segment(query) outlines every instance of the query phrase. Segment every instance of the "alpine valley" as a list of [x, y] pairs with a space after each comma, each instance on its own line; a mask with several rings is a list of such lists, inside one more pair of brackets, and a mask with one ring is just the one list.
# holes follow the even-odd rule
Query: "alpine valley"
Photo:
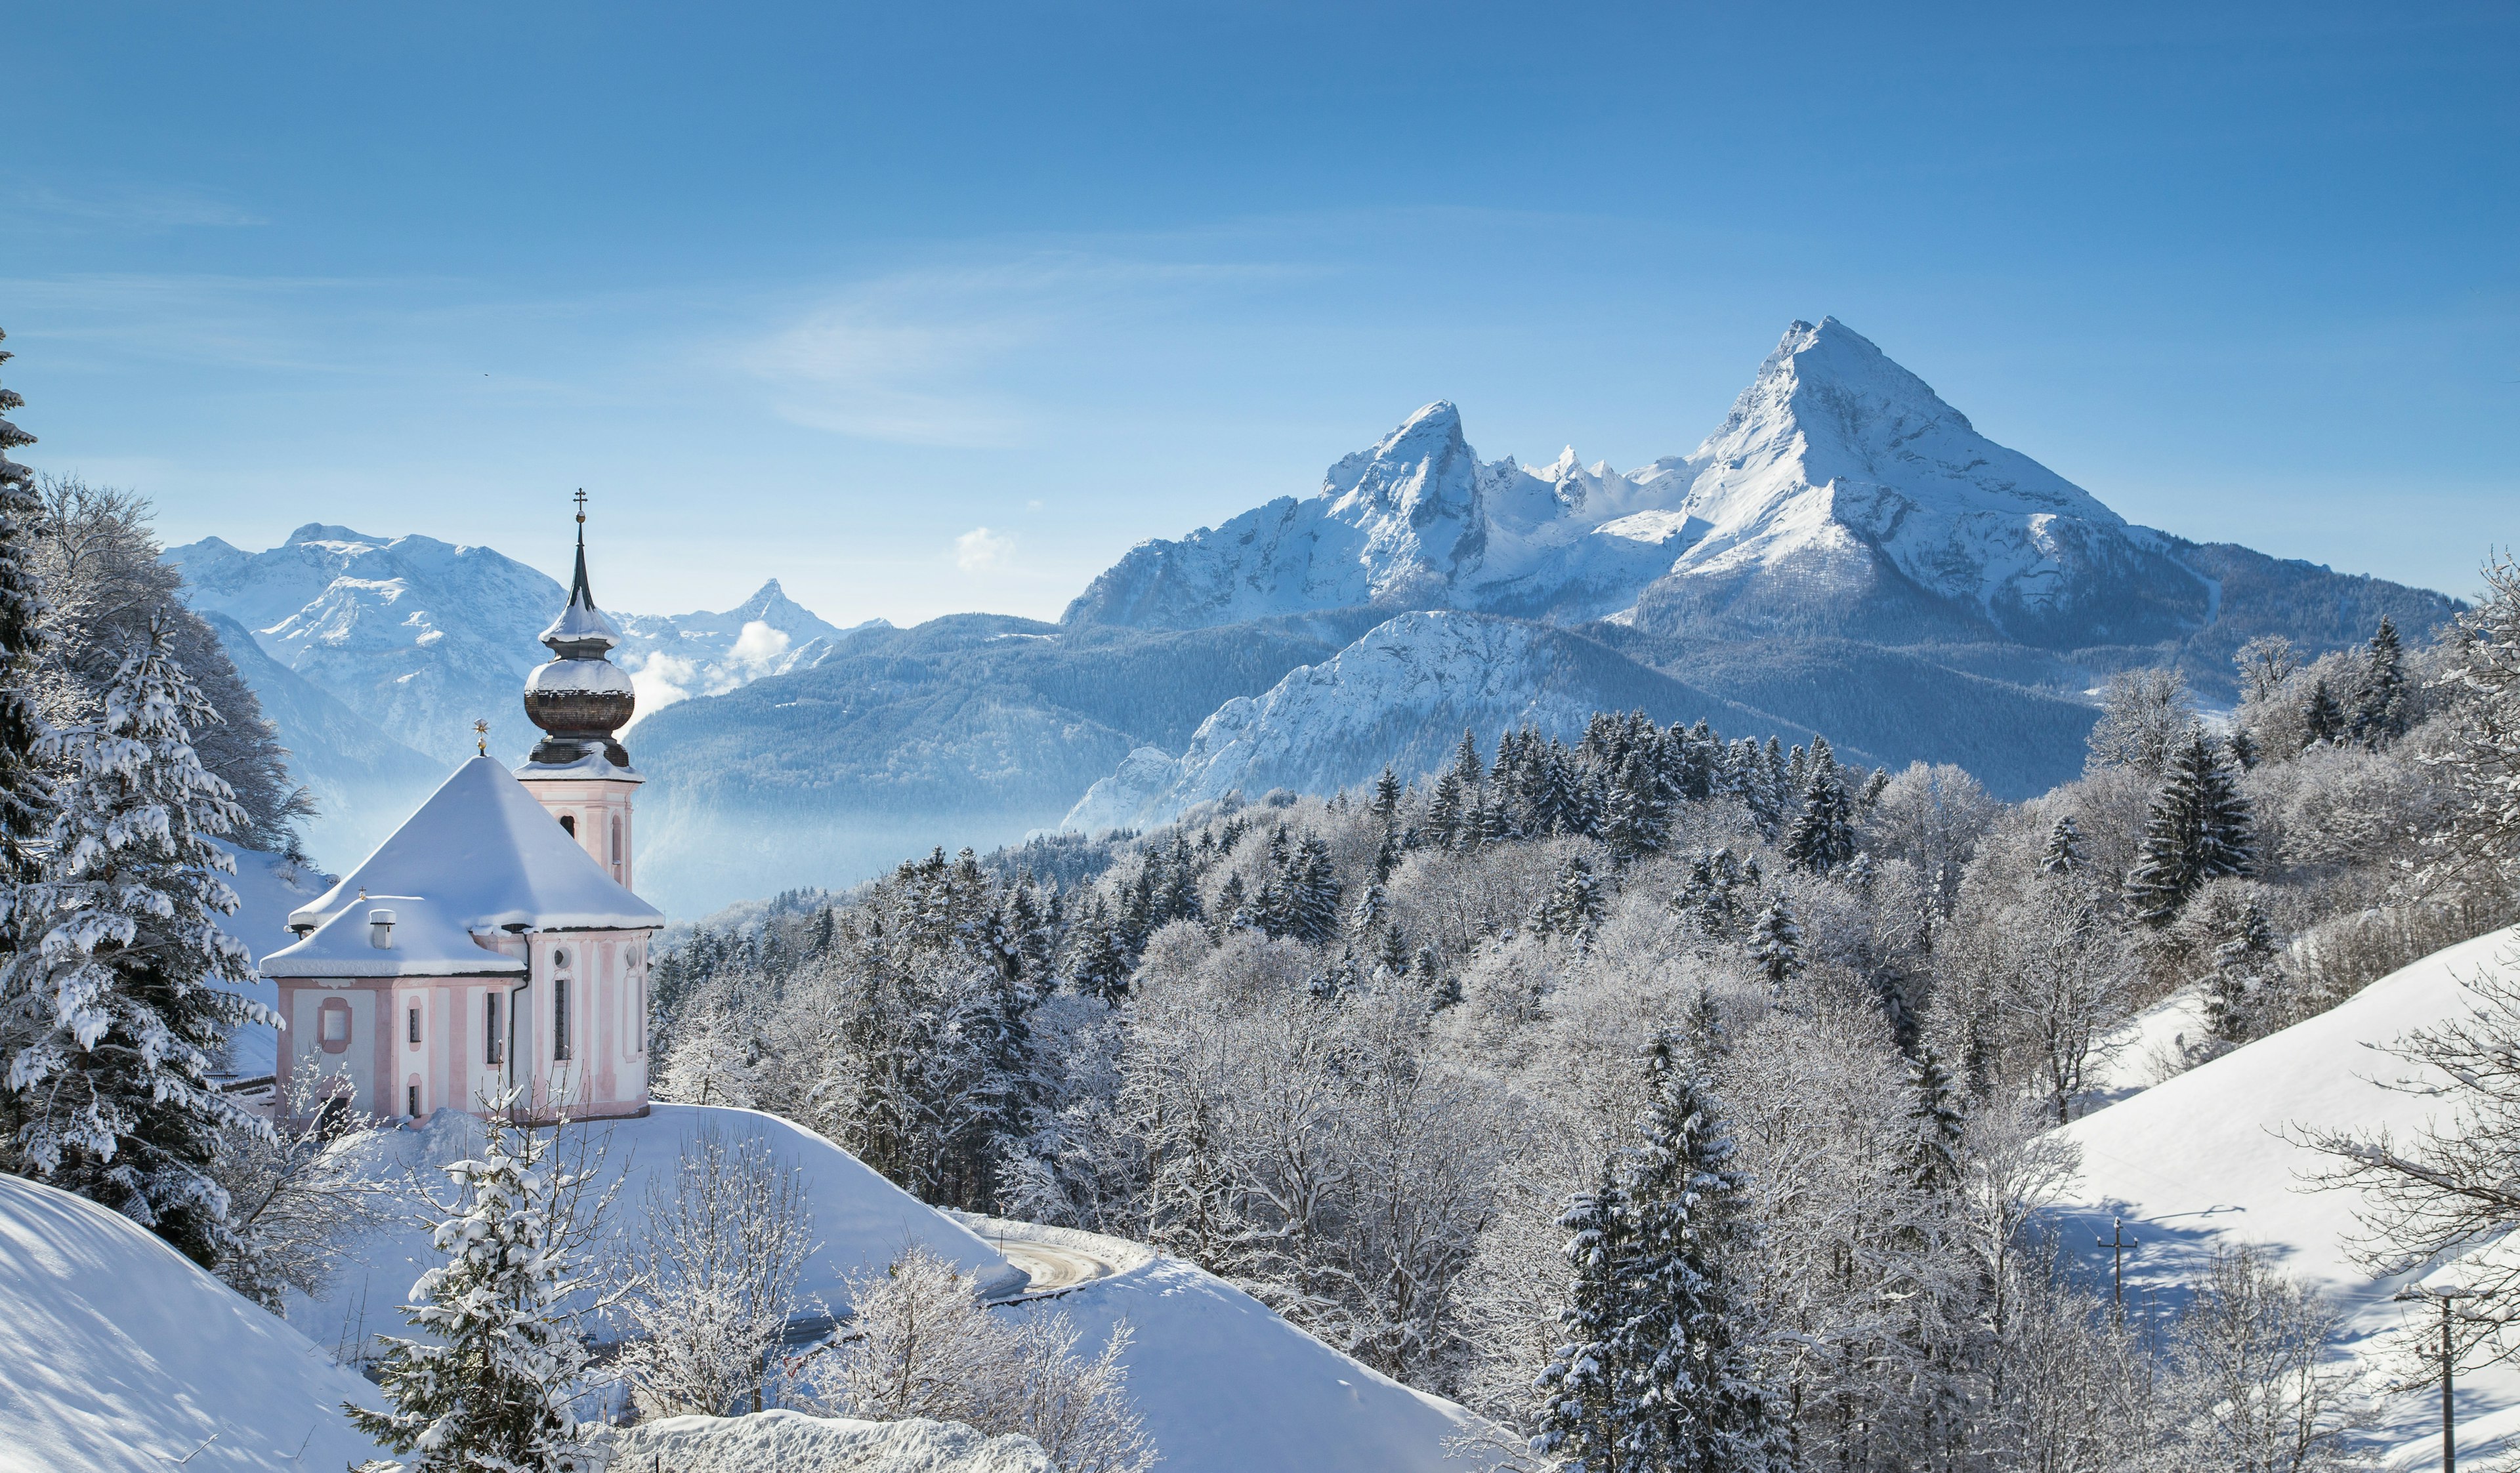
[[[1327, 791], [1439, 766], [1461, 736], [1526, 724], [1571, 740], [1594, 710], [1642, 709], [1660, 722], [1705, 720], [1725, 736], [1830, 740], [1845, 761], [1958, 763], [2007, 799], [2040, 793], [2080, 770], [2095, 687], [2120, 668], [2175, 664], [2208, 702], [2230, 696], [2232, 651], [2255, 635], [2280, 634], [2311, 654], [2362, 642], [2385, 613], [2412, 636], [2459, 607], [2444, 596], [2135, 525], [2044, 465], [1979, 435], [1966, 417], [1848, 327], [1792, 324], [1722, 422], [1691, 453], [1623, 472], [1565, 453], [1545, 468], [1478, 460], [1452, 404], [1427, 404], [1373, 446], [1336, 462], [1313, 496], [1282, 498], [1176, 540], [1142, 543], [1091, 583], [1056, 625], [985, 613], [839, 630], [786, 598], [775, 581], [726, 613], [618, 617], [643, 714], [627, 738], [642, 773], [642, 890], [682, 915], [797, 884], [847, 885], [937, 844], [988, 847], [1041, 828], [1143, 827], [1232, 792]], [[329, 811], [309, 835], [320, 861], [351, 864], [373, 837], [356, 816], [397, 820], [472, 746], [476, 717], [504, 755], [529, 739], [514, 694], [562, 588], [493, 550], [312, 524], [253, 555], [214, 538], [169, 551]]]

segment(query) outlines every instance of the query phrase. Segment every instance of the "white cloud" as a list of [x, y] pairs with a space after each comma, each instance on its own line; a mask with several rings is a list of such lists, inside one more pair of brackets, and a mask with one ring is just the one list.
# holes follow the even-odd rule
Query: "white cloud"
[[1012, 564], [1014, 544], [1011, 537], [995, 533], [984, 525], [956, 537], [956, 563], [961, 570], [969, 574], [1007, 570]]
[[753, 668], [757, 672], [769, 666], [787, 652], [790, 645], [790, 636], [761, 621], [756, 620], [744, 623], [730, 651], [730, 659], [740, 665]]

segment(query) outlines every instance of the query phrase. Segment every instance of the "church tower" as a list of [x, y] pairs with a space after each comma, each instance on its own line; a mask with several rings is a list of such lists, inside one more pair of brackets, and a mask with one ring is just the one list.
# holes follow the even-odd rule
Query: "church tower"
[[631, 680], [607, 657], [620, 638], [594, 603], [589, 585], [584, 538], [585, 495], [577, 493], [577, 544], [573, 582], [567, 605], [539, 639], [555, 653], [552, 660], [535, 668], [526, 683], [522, 698], [527, 717], [546, 734], [515, 776], [611, 878], [626, 889], [633, 886], [633, 793], [642, 781], [615, 734], [630, 721], [636, 706]]

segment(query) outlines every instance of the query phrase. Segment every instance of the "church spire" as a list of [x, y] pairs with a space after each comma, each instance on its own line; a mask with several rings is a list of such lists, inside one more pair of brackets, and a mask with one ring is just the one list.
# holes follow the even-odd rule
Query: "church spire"
[[635, 710], [635, 694], [629, 679], [607, 657], [620, 638], [593, 602], [587, 570], [585, 541], [585, 492], [575, 493], [577, 537], [572, 585], [567, 604], [540, 638], [555, 657], [534, 670], [527, 680], [523, 702], [529, 719], [548, 734], [532, 754], [530, 763], [565, 765], [599, 753], [615, 768], [628, 768], [628, 757], [614, 734], [629, 721]]

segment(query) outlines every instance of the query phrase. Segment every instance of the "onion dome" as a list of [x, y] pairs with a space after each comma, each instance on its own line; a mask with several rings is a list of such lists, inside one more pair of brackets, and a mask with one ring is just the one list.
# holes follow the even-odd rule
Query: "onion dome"
[[613, 767], [628, 769], [628, 754], [614, 735], [635, 713], [635, 692], [629, 678], [606, 656], [620, 639], [592, 600], [586, 566], [584, 494], [578, 494], [578, 536], [573, 582], [568, 603], [539, 638], [554, 653], [554, 659], [535, 668], [524, 685], [523, 703], [527, 717], [548, 735], [529, 755], [533, 765], [570, 765], [600, 755]]

